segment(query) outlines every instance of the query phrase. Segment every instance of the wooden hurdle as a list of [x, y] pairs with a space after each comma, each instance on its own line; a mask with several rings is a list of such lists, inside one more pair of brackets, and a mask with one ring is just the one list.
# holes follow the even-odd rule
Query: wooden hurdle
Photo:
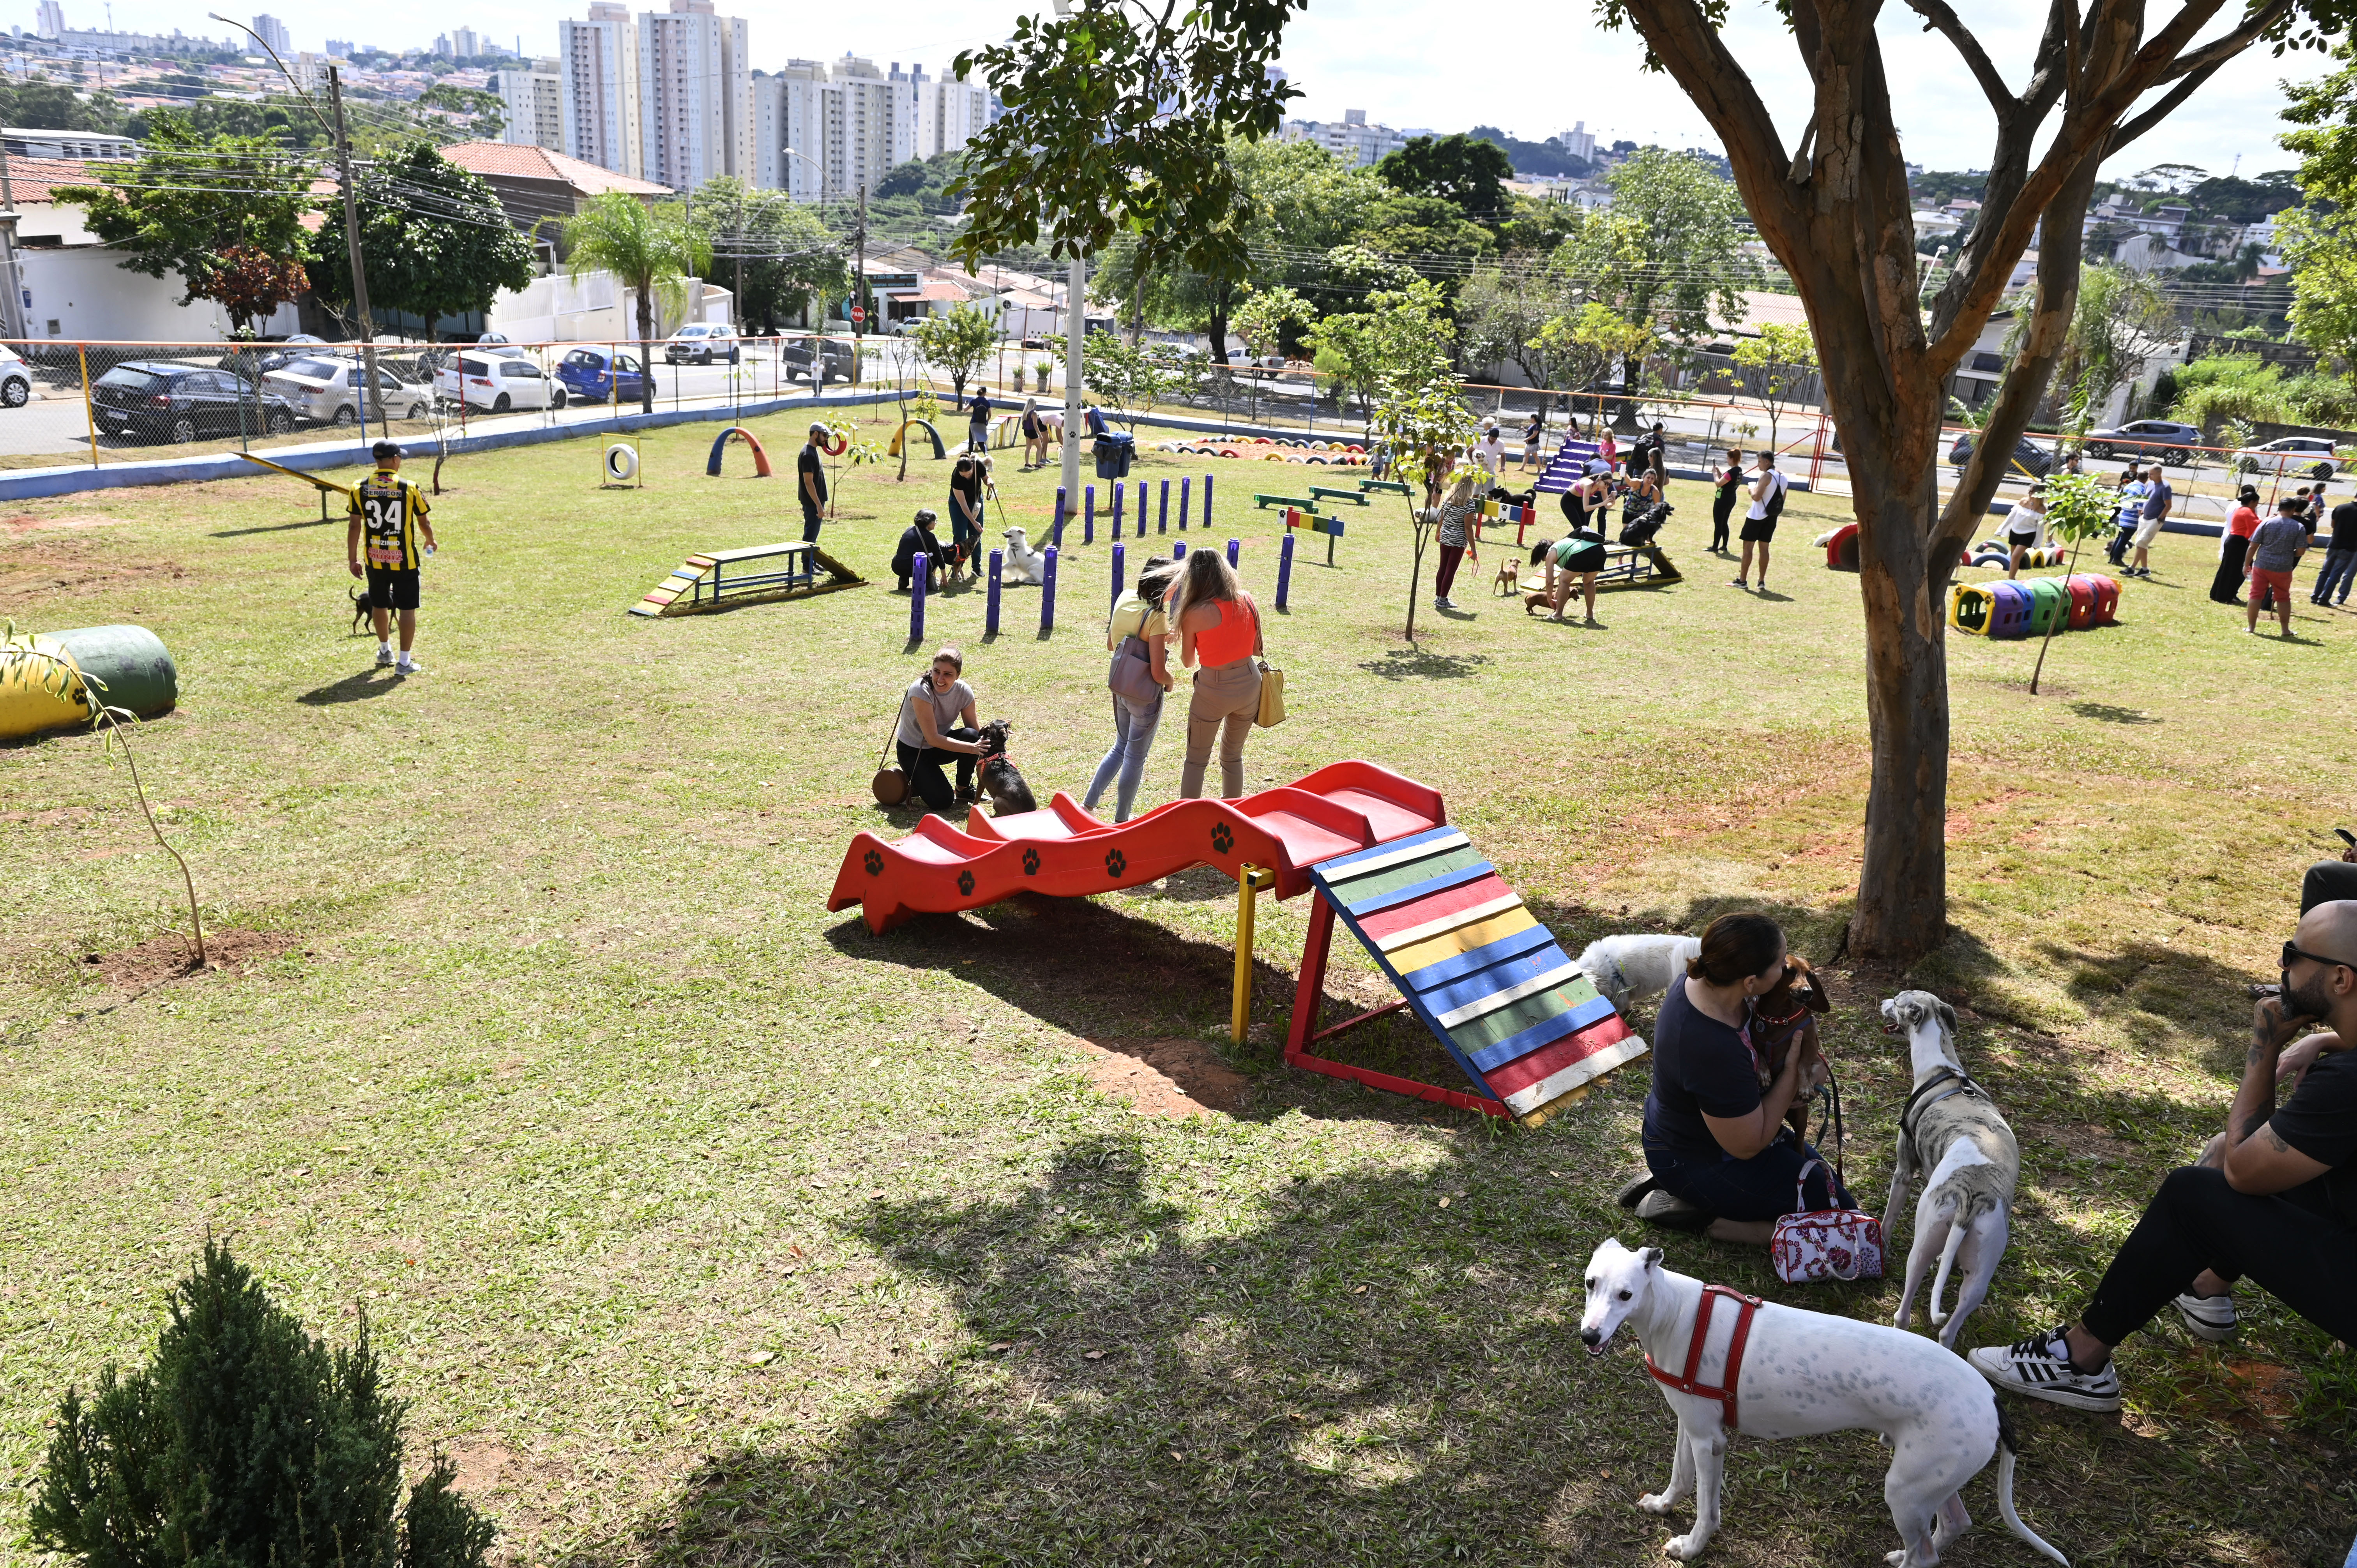
[[1313, 533], [1323, 535], [1328, 539], [1328, 565], [1335, 565], [1334, 553], [1335, 541], [1345, 533], [1344, 520], [1288, 507], [1282, 514], [1288, 533], [1295, 529], [1302, 529]]

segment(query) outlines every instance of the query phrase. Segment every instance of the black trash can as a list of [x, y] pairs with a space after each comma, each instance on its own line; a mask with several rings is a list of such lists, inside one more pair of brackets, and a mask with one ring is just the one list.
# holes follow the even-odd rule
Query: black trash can
[[1097, 478], [1110, 479], [1120, 479], [1127, 477], [1135, 454], [1135, 437], [1128, 433], [1107, 433], [1097, 437], [1093, 449]]

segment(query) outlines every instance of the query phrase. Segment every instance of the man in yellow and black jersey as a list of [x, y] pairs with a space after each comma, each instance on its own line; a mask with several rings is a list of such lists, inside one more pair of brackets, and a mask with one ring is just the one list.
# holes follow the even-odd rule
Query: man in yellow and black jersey
[[427, 501], [419, 487], [399, 476], [402, 455], [397, 444], [379, 441], [371, 447], [377, 471], [355, 488], [349, 510], [348, 559], [352, 575], [365, 579], [373, 623], [380, 639], [376, 663], [381, 667], [397, 663], [390, 639], [392, 613], [398, 612], [399, 632], [398, 671], [405, 675], [422, 671], [412, 656], [420, 596], [420, 566], [436, 546]]

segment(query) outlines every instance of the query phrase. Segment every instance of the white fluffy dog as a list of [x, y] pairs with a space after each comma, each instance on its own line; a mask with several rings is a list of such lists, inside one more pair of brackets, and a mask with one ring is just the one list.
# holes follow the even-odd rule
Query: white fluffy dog
[[1685, 972], [1686, 963], [1699, 953], [1700, 940], [1685, 936], [1641, 934], [1609, 936], [1589, 943], [1575, 961], [1575, 967], [1587, 975], [1599, 993], [1625, 1015], [1631, 1001], [1665, 992], [1674, 980]]
[[1029, 550], [1025, 529], [1010, 526], [1004, 534], [1006, 547], [1002, 567], [1002, 585], [1044, 584], [1046, 571], [1045, 555]]
[[1660, 1249], [1631, 1251], [1608, 1237], [1588, 1260], [1580, 1338], [1598, 1356], [1624, 1320], [1641, 1345], [1679, 1424], [1672, 1473], [1664, 1490], [1638, 1498], [1640, 1509], [1662, 1515], [1693, 1494], [1696, 1508], [1694, 1530], [1665, 1543], [1668, 1556], [1683, 1561], [1700, 1556], [1719, 1524], [1724, 1458], [1730, 1429], [1764, 1442], [1859, 1428], [1879, 1433], [1892, 1453], [1883, 1493], [1905, 1547], [1886, 1559], [1899, 1568], [1930, 1568], [1971, 1523], [1960, 1495], [1962, 1487], [1996, 1456], [1998, 1510], [2010, 1531], [2059, 1563], [2068, 1561], [2020, 1522], [2012, 1499], [2016, 1444], [1990, 1388], [1966, 1362], [1929, 1339], [1882, 1326], [1769, 1303], [1760, 1303], [1746, 1326], [1740, 1358], [1729, 1376], [1728, 1363], [1738, 1320], [1738, 1301], [1715, 1296], [1702, 1345], [1694, 1343], [1706, 1290], [1701, 1282], [1663, 1268]]

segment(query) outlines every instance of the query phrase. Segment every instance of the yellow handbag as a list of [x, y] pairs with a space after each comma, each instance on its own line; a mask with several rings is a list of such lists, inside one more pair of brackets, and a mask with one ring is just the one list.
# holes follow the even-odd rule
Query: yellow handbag
[[1286, 716], [1284, 694], [1284, 671], [1270, 666], [1264, 660], [1259, 663], [1261, 681], [1258, 712], [1255, 720], [1257, 727], [1272, 727], [1284, 722]]

